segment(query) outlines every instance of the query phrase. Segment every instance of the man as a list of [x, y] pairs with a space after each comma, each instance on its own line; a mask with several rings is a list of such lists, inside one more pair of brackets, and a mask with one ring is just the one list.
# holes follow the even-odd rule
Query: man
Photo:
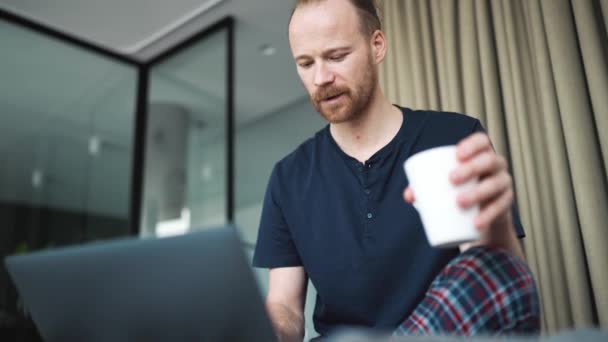
[[[307, 279], [311, 279], [318, 293], [314, 317], [315, 329], [324, 336], [338, 326], [358, 326], [392, 330], [397, 334], [433, 334], [522, 333], [538, 331], [538, 301], [533, 281], [523, 259], [517, 236], [523, 237], [523, 231], [511, 213], [513, 190], [505, 159], [495, 154], [478, 121], [465, 115], [411, 110], [394, 106], [383, 95], [378, 82], [378, 66], [385, 57], [387, 46], [372, 0], [298, 0], [289, 25], [289, 38], [298, 73], [316, 109], [330, 124], [275, 165], [267, 188], [253, 265], [270, 269], [267, 309], [279, 339], [283, 341], [303, 340], [304, 332], [304, 307]], [[480, 185], [458, 198], [458, 204], [464, 207], [480, 204], [481, 210], [475, 222], [483, 238], [474, 244], [453, 249], [436, 249], [429, 246], [418, 216], [411, 203], [415, 200], [402, 168], [403, 162], [412, 154], [432, 147], [456, 143], [460, 166], [450, 177], [456, 185], [475, 177], [481, 177]]]

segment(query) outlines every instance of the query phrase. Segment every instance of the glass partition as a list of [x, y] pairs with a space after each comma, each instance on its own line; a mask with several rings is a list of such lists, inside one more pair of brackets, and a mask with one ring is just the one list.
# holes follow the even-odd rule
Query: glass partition
[[[227, 18], [181, 42], [147, 61], [139, 61], [0, 11], [0, 215], [0, 257], [102, 239], [126, 236], [132, 234], [166, 236], [226, 223], [232, 217], [232, 90], [232, 18]], [[0, 340], [35, 341], [39, 339], [9, 280], [4, 264], [0, 262]]]
[[[3, 43], [3, 52], [0, 58], [0, 70], [3, 80], [0, 84], [0, 142], [2, 165], [0, 172], [0, 202], [4, 206], [11, 206], [35, 211], [60, 221], [69, 217], [79, 224], [45, 226], [38, 239], [27, 243], [30, 248], [42, 248], [52, 245], [59, 245], [128, 232], [130, 178], [136, 81], [136, 68], [113, 61], [7, 23], [0, 22], [0, 39]], [[76, 229], [78, 234], [62, 234], [65, 229]], [[29, 225], [30, 230], [43, 229], [37, 225]], [[103, 231], [106, 225], [112, 232]]]
[[[0, 137], [0, 257], [42, 249], [125, 235], [129, 234], [129, 197], [131, 182], [133, 129], [137, 72], [136, 67], [121, 63], [10, 23], [0, 21]], [[0, 330], [6, 322], [17, 321], [16, 293], [10, 284], [2, 262], [0, 268]]]
[[147, 120], [145, 172], [140, 234], [165, 236], [222, 224], [227, 221], [226, 195], [227, 191], [227, 148], [226, 141], [227, 113], [227, 57], [228, 29], [222, 29], [193, 44], [186, 49], [153, 66], [150, 72], [150, 88]]

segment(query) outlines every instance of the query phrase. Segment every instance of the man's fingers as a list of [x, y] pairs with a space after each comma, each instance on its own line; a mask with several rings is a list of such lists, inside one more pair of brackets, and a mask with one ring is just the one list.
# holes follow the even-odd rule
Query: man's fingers
[[471, 190], [459, 194], [457, 200], [459, 205], [464, 208], [470, 207], [476, 204], [481, 204], [499, 196], [502, 193], [511, 189], [512, 183], [512, 177], [506, 172], [502, 172], [492, 177], [488, 177], [484, 179]]
[[456, 152], [457, 158], [461, 161], [465, 161], [469, 159], [479, 153], [485, 150], [491, 149], [491, 143], [489, 137], [484, 133], [474, 133], [459, 142], [456, 147]]
[[483, 152], [464, 162], [451, 172], [450, 177], [451, 181], [455, 184], [461, 184], [471, 179], [480, 177], [486, 175], [495, 173], [507, 168], [507, 163], [505, 158], [496, 154], [493, 151], [489, 150], [487, 152]]
[[482, 207], [479, 214], [475, 219], [475, 225], [478, 229], [483, 230], [488, 229], [493, 222], [501, 215], [505, 214], [511, 207], [513, 199], [513, 192], [511, 188], [510, 188], [495, 199], [483, 206]]
[[406, 202], [411, 204], [412, 203], [415, 201], [414, 195], [412, 190], [411, 187], [408, 186], [404, 191], [403, 193], [403, 197]]

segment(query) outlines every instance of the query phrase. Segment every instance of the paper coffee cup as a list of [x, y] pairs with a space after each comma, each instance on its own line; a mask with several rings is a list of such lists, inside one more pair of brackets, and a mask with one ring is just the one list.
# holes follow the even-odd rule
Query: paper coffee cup
[[457, 203], [457, 194], [472, 188], [479, 181], [474, 179], [457, 186], [453, 185], [449, 178], [450, 173], [459, 165], [456, 155], [456, 149], [454, 145], [434, 148], [416, 154], [405, 160], [404, 167], [410, 186], [414, 193], [415, 199], [414, 205], [420, 216], [430, 245], [436, 247], [453, 247], [463, 243], [474, 241], [480, 238], [479, 233], [474, 224], [474, 220], [479, 211], [479, 206], [475, 206], [465, 209], [460, 208]]

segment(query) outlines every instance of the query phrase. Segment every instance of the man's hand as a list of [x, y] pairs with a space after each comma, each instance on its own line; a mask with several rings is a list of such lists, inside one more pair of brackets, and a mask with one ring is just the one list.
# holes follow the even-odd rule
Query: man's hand
[[[496, 154], [491, 145], [489, 137], [483, 133], [474, 133], [457, 144], [456, 152], [460, 165], [450, 175], [451, 182], [456, 185], [478, 178], [480, 182], [472, 189], [458, 195], [457, 204], [463, 208], [468, 208], [479, 204], [480, 210], [474, 222], [475, 226], [479, 229], [482, 237], [477, 244], [492, 245], [509, 249], [515, 254], [523, 258], [523, 254], [517, 242], [513, 225], [511, 211], [514, 194], [511, 177], [508, 171], [506, 159]], [[413, 203], [415, 199], [412, 189], [408, 186], [404, 191], [403, 195], [406, 202]]]

